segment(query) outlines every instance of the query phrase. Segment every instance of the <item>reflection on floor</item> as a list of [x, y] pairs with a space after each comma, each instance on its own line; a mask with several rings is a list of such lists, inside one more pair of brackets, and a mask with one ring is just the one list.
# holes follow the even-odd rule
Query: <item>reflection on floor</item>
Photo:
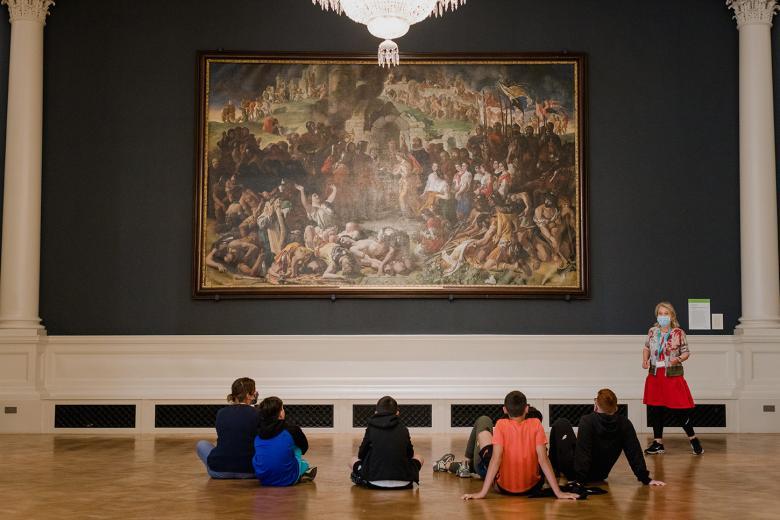
[[650, 489], [636, 481], [623, 457], [618, 462], [606, 487], [610, 493], [577, 502], [490, 495], [486, 500], [466, 503], [459, 499], [462, 493], [478, 491], [481, 481], [430, 472], [431, 462], [447, 451], [461, 455], [466, 436], [459, 434], [412, 435], [416, 450], [427, 459], [418, 490], [397, 492], [376, 492], [353, 487], [348, 478], [347, 464], [359, 445], [360, 435], [310, 434], [311, 448], [307, 458], [320, 469], [315, 482], [288, 488], [262, 488], [254, 481], [215, 481], [208, 478], [194, 451], [196, 436], [98, 436], [0, 435], [0, 519], [38, 519], [135, 518], [139, 519], [262, 518], [268, 519], [421, 518], [563, 518], [689, 519], [698, 518], [780, 518], [777, 484], [780, 479], [780, 435], [702, 435], [705, 453], [702, 457], [693, 456], [683, 436], [670, 436], [666, 441], [666, 454], [647, 458], [652, 477], [667, 481], [667, 487]]

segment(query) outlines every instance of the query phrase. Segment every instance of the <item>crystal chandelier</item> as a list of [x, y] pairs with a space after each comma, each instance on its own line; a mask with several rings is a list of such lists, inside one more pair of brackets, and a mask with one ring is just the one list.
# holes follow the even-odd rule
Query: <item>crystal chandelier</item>
[[332, 10], [340, 14], [343, 13], [356, 22], [366, 25], [372, 35], [384, 39], [379, 46], [378, 55], [379, 65], [383, 67], [399, 64], [399, 50], [397, 44], [392, 40], [401, 37], [407, 33], [411, 25], [417, 23], [430, 16], [442, 16], [446, 11], [458, 9], [467, 0], [311, 0], [315, 5], [319, 5], [325, 10]]

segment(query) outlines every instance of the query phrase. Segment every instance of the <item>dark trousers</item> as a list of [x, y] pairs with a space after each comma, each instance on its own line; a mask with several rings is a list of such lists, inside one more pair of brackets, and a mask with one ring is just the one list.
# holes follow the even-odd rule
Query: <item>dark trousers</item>
[[549, 457], [554, 471], [556, 475], [562, 474], [570, 481], [576, 480], [574, 465], [576, 445], [577, 440], [571, 423], [566, 418], [559, 418], [551, 427], [549, 438]]
[[654, 438], [658, 439], [662, 439], [665, 419], [668, 414], [677, 415], [681, 419], [683, 431], [690, 437], [696, 436], [692, 425], [690, 415], [691, 409], [672, 409], [662, 406], [654, 406], [648, 405], [648, 419], [650, 424], [653, 428]]
[[[579, 480], [581, 484], [605, 480], [613, 467], [610, 463], [596, 456], [588, 463], [581, 460], [576, 464], [576, 451], [577, 439], [571, 423], [566, 418], [559, 418], [551, 427], [549, 438], [549, 455], [553, 469], [557, 475], [563, 474], [570, 481]], [[604, 448], [593, 445], [590, 452], [595, 455], [602, 452]], [[584, 474], [578, 475], [575, 470], [577, 465]], [[599, 442], [595, 438], [593, 442]]]
[[504, 489], [496, 482], [494, 488], [498, 493], [506, 495], [517, 496], [526, 496], [536, 494], [541, 492], [544, 486], [545, 482], [545, 478], [543, 473], [540, 468], [538, 472], [542, 475], [538, 482], [531, 488], [525, 491], [521, 492], [514, 492], [508, 491]]

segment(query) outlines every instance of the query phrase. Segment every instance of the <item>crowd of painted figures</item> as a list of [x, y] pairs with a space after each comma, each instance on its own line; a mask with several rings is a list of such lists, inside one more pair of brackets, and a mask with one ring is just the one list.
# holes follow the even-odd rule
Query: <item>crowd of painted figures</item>
[[[241, 102], [239, 115], [231, 101], [221, 115], [229, 127], [209, 151], [209, 216], [215, 237], [206, 257], [207, 267], [238, 277], [256, 278], [269, 283], [360, 283], [368, 276], [406, 276], [434, 265], [446, 278], [465, 266], [484, 271], [489, 284], [491, 271], [511, 271], [520, 279], [528, 279], [544, 264], [560, 271], [574, 268], [576, 261], [576, 234], [577, 174], [574, 142], [562, 138], [566, 129], [560, 117], [535, 117], [527, 123], [475, 124], [461, 148], [451, 140], [414, 138], [408, 143], [401, 137], [380, 143], [357, 139], [343, 128], [309, 120], [303, 132], [285, 132], [270, 110], [280, 103], [322, 95], [323, 86], [298, 87], [286, 84], [283, 88], [268, 87], [254, 103]], [[385, 97], [404, 96], [403, 102], [434, 114], [471, 120], [479, 117], [465, 105], [439, 98], [421, 100], [402, 89], [385, 88]], [[262, 124], [262, 132], [251, 133], [249, 120]]]

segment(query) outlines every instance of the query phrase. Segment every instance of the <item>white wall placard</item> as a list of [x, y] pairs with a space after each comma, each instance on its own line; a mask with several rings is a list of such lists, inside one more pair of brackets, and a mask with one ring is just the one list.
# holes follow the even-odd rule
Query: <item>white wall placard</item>
[[710, 299], [688, 299], [689, 325], [689, 330], [711, 330], [711, 310]]
[[723, 330], [724, 326], [724, 315], [721, 313], [713, 313], [712, 316], [712, 330]]

